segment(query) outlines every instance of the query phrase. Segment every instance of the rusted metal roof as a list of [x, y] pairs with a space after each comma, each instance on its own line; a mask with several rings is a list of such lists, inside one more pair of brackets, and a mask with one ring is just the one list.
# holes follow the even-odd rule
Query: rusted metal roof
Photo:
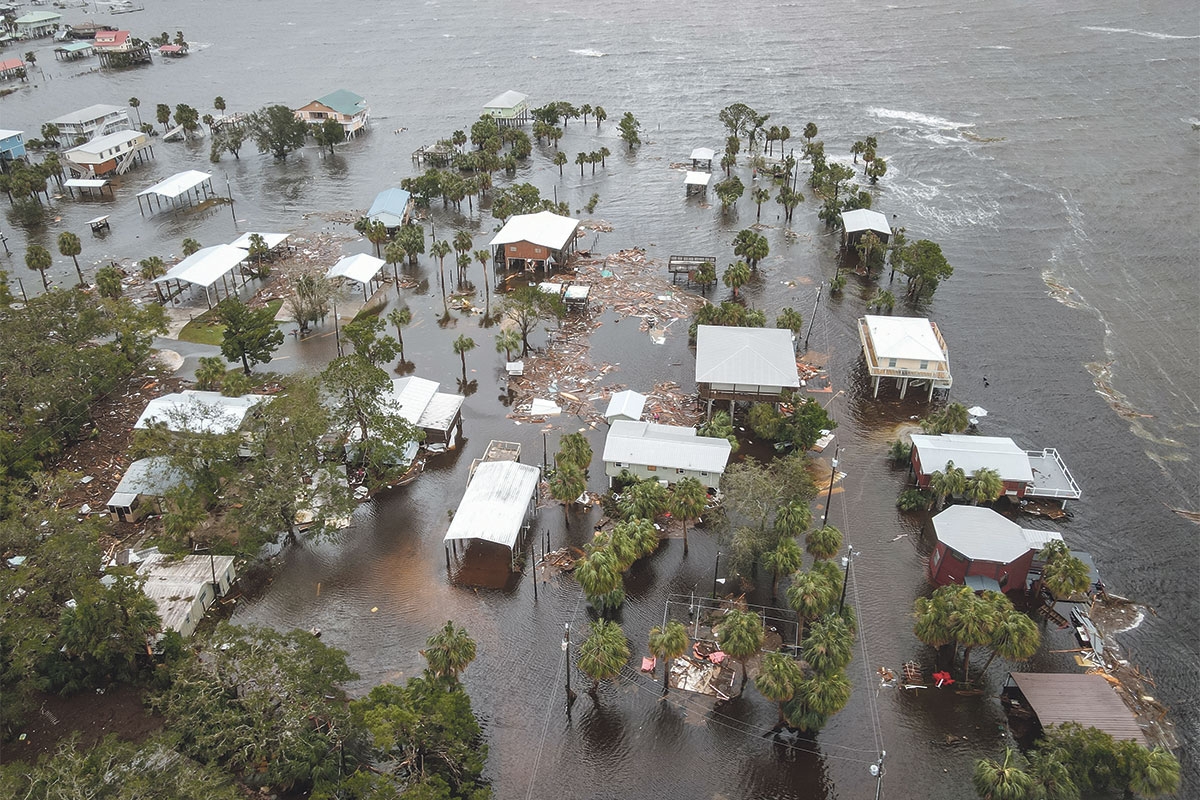
[[1030, 708], [1043, 726], [1068, 722], [1075, 722], [1085, 727], [1094, 727], [1120, 740], [1130, 739], [1148, 747], [1148, 741], [1134, 714], [1103, 676], [1096, 674], [1077, 674], [1010, 673], [1010, 677], [1024, 696]]

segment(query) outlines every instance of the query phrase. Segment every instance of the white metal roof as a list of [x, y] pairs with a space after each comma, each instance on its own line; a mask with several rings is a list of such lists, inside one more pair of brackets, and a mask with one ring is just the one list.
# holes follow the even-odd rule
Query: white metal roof
[[690, 157], [692, 161], [703, 160], [711, 161], [715, 158], [716, 152], [714, 149], [706, 147], [697, 147], [693, 149]]
[[434, 381], [414, 376], [392, 379], [392, 388], [384, 399], [393, 405], [397, 413], [411, 423], [416, 425], [437, 393], [440, 384]]
[[178, 560], [169, 560], [155, 549], [145, 555], [145, 559], [137, 566], [138, 572], [146, 575], [143, 591], [145, 595], [156, 603], [159, 615], [163, 622], [164, 628], [181, 632], [194, 603], [196, 596], [212, 583], [214, 573], [220, 582], [228, 572], [232, 576], [233, 556], [187, 554]]
[[449, 431], [465, 400], [465, 396], [454, 394], [437, 392], [433, 396], [417, 421], [418, 427], [429, 430]]
[[602, 460], [607, 463], [634, 464], [644, 466], [655, 466], [670, 469], [685, 469], [721, 474], [724, 470], [731, 452], [731, 445], [728, 439], [698, 436], [695, 428], [661, 425], [644, 421], [614, 420], [607, 435]]
[[227, 433], [238, 429], [251, 408], [268, 398], [263, 395], [246, 395], [239, 397], [226, 397], [217, 392], [186, 390], [179, 393], [168, 394], [151, 400], [135, 424], [134, 429], [145, 429], [154, 424], [164, 424], [168, 430], [179, 432], [204, 433]]
[[1034, 529], [1022, 528], [1022, 532], [1030, 549], [1040, 551], [1044, 549], [1051, 541], [1064, 541], [1062, 535], [1056, 532]]
[[160, 283], [172, 280], [177, 280], [208, 287], [219, 280], [247, 258], [247, 251], [225, 244], [221, 244], [201, 249], [187, 257], [153, 282]]
[[945, 362], [948, 356], [943, 351], [930, 321], [924, 318], [867, 315], [862, 318], [866, 321], [874, 352], [881, 359], [893, 358], [918, 361]]
[[512, 549], [515, 545], [538, 487], [540, 472], [539, 468], [512, 461], [491, 461], [478, 463], [443, 540], [480, 539], [500, 544]]
[[604, 415], [606, 419], [611, 423], [615, 417], [624, 417], [631, 420], [640, 420], [647, 399], [646, 395], [630, 390], [625, 390], [613, 394]]
[[125, 112], [127, 117], [127, 108], [119, 106], [102, 104], [96, 104], [64, 115], [49, 121], [57, 125], [75, 125], [89, 123], [119, 112]]
[[514, 90], [508, 90], [499, 95], [494, 98], [483, 107], [486, 109], [508, 109], [517, 107], [522, 103], [528, 100], [528, 95], [522, 93]]
[[561, 250], [574, 238], [579, 225], [579, 221], [569, 217], [560, 216], [549, 211], [542, 211], [538, 213], [512, 216], [508, 221], [490, 242], [490, 247], [524, 241], [553, 250]]
[[262, 237], [268, 249], [272, 249], [285, 241], [289, 238], [290, 234], [284, 233], [252, 232], [248, 232], [243, 234], [229, 245], [244, 250], [249, 250], [251, 245], [250, 241], [250, 237], [256, 233]]
[[106, 150], [140, 139], [145, 139], [147, 135], [140, 131], [126, 130], [121, 130], [112, 133], [97, 137], [85, 143], [65, 151], [66, 155], [74, 153], [97, 155]]
[[0, 129], [0, 140], [8, 139], [14, 136], [22, 136], [24, 132], [23, 131], [7, 129]]
[[969, 559], [1002, 563], [1011, 563], [1032, 549], [1021, 527], [989, 508], [980, 506], [952, 505], [932, 518], [936, 539]]
[[187, 480], [183, 473], [171, 465], [168, 456], [156, 456], [132, 461], [108, 502], [109, 506], [127, 507], [139, 495], [160, 497]]
[[1027, 453], [1016, 445], [1012, 438], [946, 434], [938, 436], [914, 434], [911, 437], [913, 446], [917, 449], [922, 469], [929, 473], [945, 469], [945, 464], [951, 460], [968, 475], [981, 468], [993, 469], [999, 474], [1002, 480], [1029, 483], [1033, 478]]
[[154, 194], [170, 199], [174, 199], [207, 181], [211, 178], [211, 174], [194, 170], [188, 170], [176, 174], [155, 184], [147, 189], [138, 193], [138, 197]]
[[711, 180], [711, 174], [707, 172], [694, 171], [688, 170], [685, 176], [685, 185], [708, 186]]
[[892, 232], [885, 215], [879, 212], [868, 209], [856, 209], [840, 213], [845, 233], [853, 233], [867, 230], [890, 236]]
[[714, 326], [700, 325], [697, 332], [696, 361], [696, 382], [702, 383], [736, 384], [746, 386], [775, 386], [799, 388], [799, 378], [791, 333], [785, 329]]
[[385, 261], [370, 255], [362, 253], [344, 257], [329, 269], [327, 278], [344, 277], [365, 284], [372, 280], [385, 265]]

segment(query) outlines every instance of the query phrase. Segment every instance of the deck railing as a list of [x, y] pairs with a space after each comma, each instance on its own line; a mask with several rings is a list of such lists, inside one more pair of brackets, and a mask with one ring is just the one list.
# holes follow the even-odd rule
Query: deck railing
[[1055, 448], [1046, 448], [1041, 451], [1025, 451], [1030, 458], [1041, 458], [1053, 460], [1061, 470], [1071, 489], [1057, 489], [1046, 487], [1040, 487], [1035, 484], [1028, 486], [1025, 493], [1027, 496], [1044, 497], [1059, 499], [1078, 499], [1081, 495], [1081, 491], [1065, 463]]

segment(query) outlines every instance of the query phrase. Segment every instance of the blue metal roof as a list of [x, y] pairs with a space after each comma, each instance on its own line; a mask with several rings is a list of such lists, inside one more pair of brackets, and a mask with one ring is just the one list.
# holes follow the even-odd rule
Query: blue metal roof
[[379, 193], [367, 213], [367, 219], [382, 222], [387, 228], [395, 228], [403, 224], [405, 215], [408, 208], [411, 196], [409, 192], [398, 188], [390, 188]]

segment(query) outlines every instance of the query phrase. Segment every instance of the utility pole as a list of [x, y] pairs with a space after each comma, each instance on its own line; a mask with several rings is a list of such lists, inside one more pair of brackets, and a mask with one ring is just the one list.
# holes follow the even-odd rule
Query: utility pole
[[815, 317], [819, 303], [823, 286], [823, 284], [818, 286], [818, 290], [814, 304], [813, 312], [810, 316], [810, 323], [808, 332], [805, 337], [804, 344], [804, 348], [807, 353], [808, 343], [815, 322]]
[[719, 573], [719, 564], [721, 553], [718, 549], [714, 569], [714, 576], [712, 594], [711, 599], [715, 600], [717, 597], [717, 586], [720, 581], [718, 577]]
[[843, 612], [849, 575], [853, 554], [852, 546], [847, 543], [847, 554], [843, 559], [845, 569], [844, 573], [843, 584], [838, 610], [839, 615]]
[[564, 636], [561, 647], [566, 656], [566, 683], [567, 705], [567, 713], [569, 718], [571, 706], [577, 697], [571, 688], [570, 634], [570, 622], [564, 623]]
[[838, 455], [840, 452], [840, 445], [835, 448], [835, 453], [832, 460], [832, 469], [823, 518], [822, 527], [827, 524], [829, 513], [829, 509], [831, 502], [832, 489], [836, 476], [838, 464]]

